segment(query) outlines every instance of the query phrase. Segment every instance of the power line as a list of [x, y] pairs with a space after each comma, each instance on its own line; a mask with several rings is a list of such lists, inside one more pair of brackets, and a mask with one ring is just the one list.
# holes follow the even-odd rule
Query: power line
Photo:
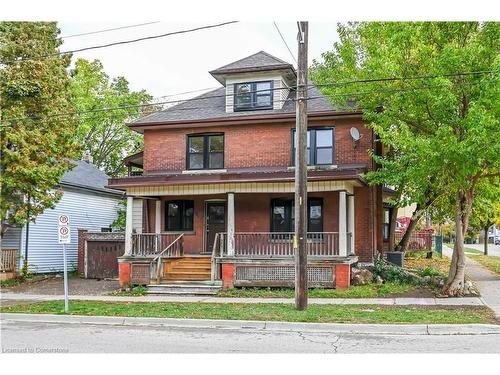
[[23, 61], [43, 59], [66, 54], [81, 52], [89, 50], [105, 48], [113, 46], [134, 43], [142, 41], [156, 39], [174, 35], [184, 34], [196, 31], [220, 27], [238, 22], [239, 21], [230, 21], [217, 24], [208, 25], [199, 27], [182, 30], [156, 35], [143, 37], [130, 40], [116, 42], [100, 45], [86, 47], [73, 50], [65, 51], [49, 54], [37, 56], [33, 56], [19, 59], [16, 61]]
[[[106, 107], [83, 111], [63, 112], [51, 115], [44, 116], [43, 118], [50, 118], [66, 116], [80, 115], [89, 113], [108, 112], [116, 110], [135, 108], [144, 108], [161, 105], [172, 104], [180, 104], [217, 98], [221, 98], [235, 95], [233, 94], [219, 94], [217, 95], [211, 95], [199, 96], [189, 99], [182, 99], [148, 103], [137, 105], [131, 105], [112, 107]], [[462, 76], [476, 74], [484, 74], [500, 72], [500, 70], [493, 70], [489, 71], [463, 72], [441, 75], [430, 76], [400, 77], [388, 77], [376, 79], [362, 80], [330, 83], [314, 85], [312, 84], [308, 85], [309, 88], [316, 87], [347, 85], [347, 84], [397, 80], [433, 78], [445, 76]], [[328, 94], [312, 97], [308, 99], [317, 99], [327, 97], [358, 96], [362, 95], [392, 92], [401, 92], [442, 87], [445, 85], [436, 85], [434, 86], [426, 86], [401, 89], [377, 90], [362, 92], [357, 92], [332, 94]], [[270, 91], [294, 89], [297, 86], [280, 87], [256, 90], [247, 92], [248, 94], [266, 91]], [[213, 106], [176, 108], [175, 106], [167, 109], [173, 111], [196, 109], [204, 109], [213, 108]], [[25, 116], [6, 120], [12, 121], [31, 120], [40, 119], [32, 116]], [[183, 93], [179, 93], [155, 98], [152, 100], [184, 94]], [[274, 102], [284, 102], [291, 99], [275, 100]], [[206, 90], [200, 90], [188, 91], [184, 93], [189, 93]]]
[[273, 23], [282, 40], [289, 52], [296, 64], [298, 64], [297, 60], [291, 50], [283, 36], [277, 24], [273, 20]]
[[496, 73], [500, 72], [500, 70], [485, 70], [481, 71], [461, 72], [454, 73], [431, 75], [412, 76], [404, 77], [388, 77], [356, 80], [337, 82], [333, 83], [319, 84], [314, 85], [317, 87], [332, 86], [336, 86], [352, 84], [361, 83], [386, 82], [397, 81], [413, 80], [424, 79], [430, 79], [444, 77], [466, 76], [471, 75], [478, 75], [492, 73]]
[[94, 31], [76, 34], [69, 35], [60, 37], [61, 39], [65, 39], [82, 36], [91, 35], [96, 34], [125, 29], [139, 27], [158, 23], [161, 21], [155, 21], [153, 22], [152, 22], [137, 24], [119, 27], [113, 28]]

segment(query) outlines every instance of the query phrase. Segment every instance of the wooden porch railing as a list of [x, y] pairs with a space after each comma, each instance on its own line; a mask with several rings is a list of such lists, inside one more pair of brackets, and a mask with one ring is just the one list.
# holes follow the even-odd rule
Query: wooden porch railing
[[[235, 247], [234, 245], [235, 252], [234, 256], [239, 257], [289, 257], [294, 256], [293, 239], [294, 232], [236, 232], [234, 239]], [[339, 236], [338, 232], [309, 232], [307, 236], [307, 251], [309, 256], [321, 256], [325, 257], [334, 256], [340, 256], [339, 247]], [[220, 255], [218, 256], [227, 256], [227, 233], [218, 233], [218, 237], [214, 243], [213, 256], [216, 256], [217, 251]], [[346, 250], [346, 254], [350, 254], [350, 240], [351, 234], [347, 232]]]
[[183, 255], [183, 244], [182, 235], [180, 240], [177, 240], [182, 233], [143, 233], [141, 234], [132, 234], [132, 255], [141, 256], [154, 256], [164, 252], [168, 247], [168, 252], [163, 255], [165, 257], [179, 257]]
[[0, 272], [13, 272], [16, 270], [16, 266], [17, 250], [15, 249], [4, 249], [0, 250]]

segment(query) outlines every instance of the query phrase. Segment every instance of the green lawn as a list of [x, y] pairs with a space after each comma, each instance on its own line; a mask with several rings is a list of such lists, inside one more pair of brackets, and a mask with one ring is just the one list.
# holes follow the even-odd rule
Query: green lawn
[[[310, 305], [306, 311], [297, 311], [292, 304], [277, 304], [197, 303], [146, 303], [82, 301], [75, 300], [70, 302], [70, 315], [102, 316], [147, 317], [187, 318], [196, 319], [255, 320], [302, 322], [373, 323], [420, 323], [425, 324], [442, 323], [446, 324], [457, 323], [463, 324], [474, 323], [496, 323], [492, 311], [485, 307], [469, 306], [391, 306], [369, 305]], [[63, 301], [49, 301], [39, 303], [8, 306], [0, 308], [2, 313], [42, 313], [63, 314]]]
[[475, 255], [470, 255], [470, 258], [478, 262], [485, 267], [494, 272], [497, 274], [500, 274], [500, 257], [495, 256]]
[[483, 251], [468, 247], [464, 247], [464, 252], [467, 254], [481, 254], [485, 253]]
[[[311, 298], [364, 298], [387, 297], [393, 294], [401, 294], [410, 291], [416, 287], [406, 284], [401, 284], [388, 282], [381, 285], [371, 284], [359, 286], [353, 286], [347, 289], [310, 289], [307, 295]], [[293, 288], [256, 288], [236, 288], [223, 290], [216, 295], [218, 297], [231, 297], [254, 298], [293, 298], [295, 293]]]

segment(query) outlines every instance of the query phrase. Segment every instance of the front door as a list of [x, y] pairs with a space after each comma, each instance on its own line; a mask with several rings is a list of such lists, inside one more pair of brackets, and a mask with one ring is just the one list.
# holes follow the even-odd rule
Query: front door
[[212, 252], [213, 245], [216, 232], [225, 232], [225, 202], [206, 202], [206, 212], [205, 219], [206, 217], [205, 230], [206, 230], [205, 237], [205, 252]]

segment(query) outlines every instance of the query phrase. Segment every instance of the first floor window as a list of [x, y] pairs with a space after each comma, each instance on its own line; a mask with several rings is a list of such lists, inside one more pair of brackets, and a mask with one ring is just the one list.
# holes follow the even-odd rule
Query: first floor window
[[192, 231], [193, 229], [194, 205], [194, 201], [190, 200], [180, 200], [176, 201], [170, 201], [166, 202], [166, 231]]
[[[273, 199], [271, 203], [271, 232], [294, 232], [294, 221], [295, 217], [294, 206], [294, 199]], [[308, 232], [323, 232], [323, 198], [308, 198]]]

